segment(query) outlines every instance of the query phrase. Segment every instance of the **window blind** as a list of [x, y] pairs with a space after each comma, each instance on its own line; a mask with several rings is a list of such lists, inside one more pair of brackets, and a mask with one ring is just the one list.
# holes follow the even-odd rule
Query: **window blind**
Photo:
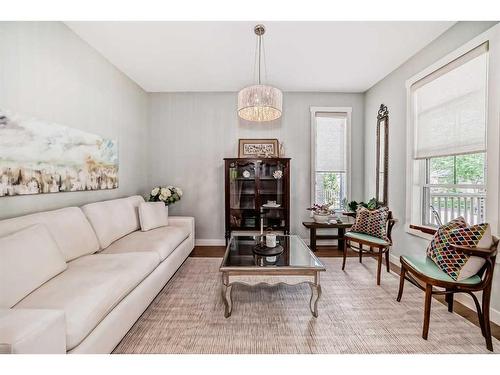
[[346, 172], [346, 134], [347, 118], [345, 113], [338, 113], [316, 112], [315, 116], [316, 124], [316, 171], [319, 172], [323, 171]]
[[411, 88], [411, 95], [415, 136], [415, 159], [464, 154], [486, 151], [486, 114], [487, 92], [487, 57], [488, 45], [485, 43], [413, 84]]

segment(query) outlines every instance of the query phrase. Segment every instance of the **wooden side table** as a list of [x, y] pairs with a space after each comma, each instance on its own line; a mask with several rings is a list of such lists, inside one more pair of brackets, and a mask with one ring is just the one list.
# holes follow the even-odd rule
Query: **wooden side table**
[[[327, 223], [318, 223], [313, 221], [309, 222], [302, 222], [303, 225], [310, 230], [310, 247], [313, 251], [317, 251], [317, 240], [338, 239], [338, 248], [343, 250], [344, 244], [344, 238], [345, 230], [350, 228], [354, 223], [354, 219], [350, 217], [343, 218], [341, 223], [334, 222], [329, 224]], [[338, 232], [337, 235], [317, 235], [317, 229], [337, 229]]]

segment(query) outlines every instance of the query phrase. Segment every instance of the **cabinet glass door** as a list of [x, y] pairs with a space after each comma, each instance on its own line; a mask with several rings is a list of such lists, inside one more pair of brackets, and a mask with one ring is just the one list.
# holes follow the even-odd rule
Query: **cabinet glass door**
[[274, 160], [262, 160], [258, 169], [258, 184], [259, 198], [257, 202], [260, 206], [264, 221], [264, 228], [279, 229], [285, 227], [285, 182], [285, 166], [282, 162]]
[[257, 214], [258, 210], [256, 192], [256, 165], [252, 162], [238, 161], [230, 164], [229, 172], [230, 216], [231, 229], [255, 229], [258, 225], [258, 219]]

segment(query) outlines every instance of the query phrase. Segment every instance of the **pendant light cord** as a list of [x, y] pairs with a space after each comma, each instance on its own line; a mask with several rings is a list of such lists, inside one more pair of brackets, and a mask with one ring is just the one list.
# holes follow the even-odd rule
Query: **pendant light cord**
[[260, 86], [261, 82], [261, 58], [262, 40], [262, 35], [259, 35], [258, 38], [258, 83]]

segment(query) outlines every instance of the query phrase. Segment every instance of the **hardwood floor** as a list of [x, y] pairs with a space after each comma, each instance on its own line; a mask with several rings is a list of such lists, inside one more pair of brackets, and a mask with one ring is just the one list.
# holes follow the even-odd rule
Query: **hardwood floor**
[[[190, 254], [191, 257], [210, 257], [223, 258], [226, 247], [225, 246], [196, 246]], [[478, 327], [480, 327], [476, 312], [470, 309], [459, 302], [455, 300], [454, 307], [454, 312], [470, 321]], [[342, 251], [335, 246], [318, 246], [318, 250], [314, 253], [319, 257], [342, 257]], [[492, 336], [500, 340], [500, 326], [494, 323], [491, 323]], [[391, 263], [391, 270], [397, 274], [399, 274], [400, 270], [399, 266]], [[443, 296], [434, 296], [434, 298], [443, 304], [446, 304]], [[349, 250], [348, 257], [356, 257], [358, 253]]]
[[[223, 246], [196, 246], [189, 256], [194, 257], [223, 257], [226, 248]], [[335, 246], [318, 246], [318, 249], [315, 253], [316, 256], [321, 257], [342, 257], [342, 251]], [[351, 252], [348, 253], [348, 257], [357, 256], [357, 253]]]

